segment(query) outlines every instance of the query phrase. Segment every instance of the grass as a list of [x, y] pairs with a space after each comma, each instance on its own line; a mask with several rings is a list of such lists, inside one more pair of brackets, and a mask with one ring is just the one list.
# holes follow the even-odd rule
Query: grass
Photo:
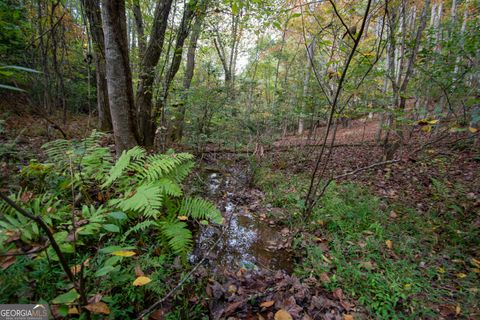
[[478, 317], [480, 296], [478, 289], [480, 268], [479, 264], [480, 232], [472, 222], [477, 215], [463, 205], [465, 199], [462, 187], [433, 179], [430, 186], [432, 203], [428, 212], [422, 213], [413, 208], [397, 203], [383, 203], [362, 186], [353, 184], [331, 185], [317, 207], [306, 227], [298, 212], [302, 204], [301, 200], [307, 181], [305, 175], [287, 176], [263, 167], [259, 172], [258, 184], [266, 193], [266, 200], [274, 205], [291, 209], [290, 224], [304, 227], [295, 242], [301, 258], [295, 269], [296, 274], [303, 277], [317, 277], [329, 291], [341, 287], [346, 294], [365, 306], [374, 317], [384, 319], [408, 319], [448, 317]]

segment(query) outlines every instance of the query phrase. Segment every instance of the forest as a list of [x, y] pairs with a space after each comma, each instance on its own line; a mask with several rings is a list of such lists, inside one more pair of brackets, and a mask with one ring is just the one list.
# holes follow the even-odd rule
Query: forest
[[480, 0], [0, 0], [0, 319], [19, 319], [15, 305], [45, 314], [37, 319], [211, 319], [290, 320], [437, 319], [480, 319]]

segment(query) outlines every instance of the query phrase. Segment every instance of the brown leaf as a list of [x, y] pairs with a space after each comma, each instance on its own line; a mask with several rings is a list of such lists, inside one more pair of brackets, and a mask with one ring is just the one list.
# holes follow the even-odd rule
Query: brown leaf
[[324, 272], [320, 274], [320, 279], [322, 283], [329, 283], [330, 281], [330, 279], [327, 273], [325, 272]]
[[386, 244], [387, 248], [391, 250], [393, 248], [393, 244], [392, 240], [386, 240], [385, 243]]
[[81, 269], [81, 265], [75, 265], [70, 268], [70, 269], [73, 275], [75, 275], [79, 273]]
[[370, 261], [362, 261], [361, 263], [360, 261], [360, 266], [368, 270], [374, 270], [376, 268], [375, 264]]
[[291, 317], [290, 313], [283, 309], [280, 309], [275, 313], [274, 318], [276, 320], [293, 320], [292, 315]]
[[135, 273], [136, 277], [140, 277], [145, 275], [143, 271], [142, 271], [140, 266], [138, 264], [135, 268]]
[[91, 304], [95, 303], [100, 302], [103, 296], [102, 294], [98, 293], [88, 299], [88, 303]]
[[238, 301], [238, 302], [231, 303], [224, 311], [225, 316], [227, 316], [234, 312], [241, 304], [242, 306], [242, 301]]
[[33, 193], [29, 191], [27, 191], [23, 193], [22, 194], [20, 198], [20, 200], [24, 203], [26, 203], [30, 201], [33, 197]]
[[395, 219], [399, 216], [397, 214], [396, 212], [392, 210], [389, 215], [390, 218]]
[[[14, 256], [7, 256], [1, 259], [0, 260], [0, 267], [2, 270], [6, 270], [8, 268], [13, 264], [15, 263], [16, 259], [16, 257]], [[15, 251], [16, 250], [9, 250], [8, 253], [11, 253]]]
[[346, 315], [343, 315], [343, 320], [352, 320], [354, 319], [352, 315], [348, 314], [344, 314]]
[[269, 301], [262, 302], [260, 305], [260, 307], [265, 308], [272, 307], [270, 306], [274, 305], [275, 302], [273, 300], [269, 300]]
[[336, 298], [340, 300], [343, 300], [345, 298], [343, 292], [344, 291], [340, 288], [338, 288], [334, 290], [333, 295]]
[[84, 307], [92, 313], [95, 314], [110, 314], [110, 310], [108, 306], [108, 305], [103, 302], [100, 301], [100, 302], [93, 303], [86, 306]]

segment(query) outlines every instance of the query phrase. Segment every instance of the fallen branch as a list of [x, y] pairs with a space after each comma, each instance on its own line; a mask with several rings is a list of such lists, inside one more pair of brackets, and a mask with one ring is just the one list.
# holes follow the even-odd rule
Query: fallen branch
[[376, 167], [383, 166], [389, 164], [396, 163], [401, 161], [401, 159], [393, 159], [395, 160], [391, 160], [379, 162], [373, 164], [365, 167], [359, 168], [355, 170], [339, 175], [330, 178], [325, 184], [322, 189], [320, 194], [317, 198], [312, 205], [312, 209], [317, 204], [318, 200], [322, 197], [330, 183], [336, 180], [362, 172]]

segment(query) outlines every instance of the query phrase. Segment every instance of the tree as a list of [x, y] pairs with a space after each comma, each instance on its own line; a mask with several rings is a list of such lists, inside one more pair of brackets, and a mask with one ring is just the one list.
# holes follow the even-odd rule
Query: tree
[[90, 33], [94, 50], [94, 56], [96, 67], [97, 104], [97, 108], [99, 120], [99, 128], [103, 131], [109, 131], [112, 129], [112, 125], [109, 102], [106, 76], [105, 55], [104, 35], [102, 27], [102, 20], [99, 0], [82, 0], [82, 4], [84, 8], [88, 21]]
[[139, 141], [142, 145], [149, 146], [153, 145], [156, 126], [155, 119], [155, 113], [152, 107], [153, 90], [152, 86], [155, 78], [155, 68], [162, 53], [164, 40], [168, 22], [168, 18], [173, 0], [159, 0], [155, 9], [154, 20], [148, 44], [142, 56], [139, 73], [139, 83], [137, 88], [136, 97], [138, 120], [138, 131]]
[[105, 49], [106, 71], [109, 102], [114, 133], [116, 150], [118, 155], [123, 151], [131, 148], [139, 143], [136, 135], [135, 116], [135, 112], [131, 73], [129, 59], [126, 24], [125, 15], [125, 1], [116, 1], [102, 0], [102, 16], [105, 41]]

